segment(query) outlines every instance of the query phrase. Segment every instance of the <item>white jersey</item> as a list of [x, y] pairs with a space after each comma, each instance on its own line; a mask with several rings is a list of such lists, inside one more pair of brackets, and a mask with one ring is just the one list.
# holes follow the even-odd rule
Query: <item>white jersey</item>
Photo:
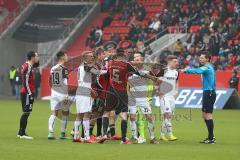
[[52, 67], [50, 72], [51, 80], [51, 94], [52, 96], [57, 95], [67, 95], [68, 93], [67, 81], [68, 77], [68, 71], [66, 67], [60, 64], [58, 64]]
[[176, 83], [178, 79], [179, 74], [177, 70], [175, 69], [166, 68], [165, 72], [164, 70], [163, 80], [162, 78], [163, 82], [160, 85], [159, 90], [160, 88], [160, 92], [164, 94], [164, 96], [175, 96], [176, 92]]
[[90, 95], [90, 92], [92, 80], [92, 75], [91, 73], [86, 71], [86, 65], [85, 63], [81, 63], [79, 67], [78, 68], [78, 82], [77, 95]]
[[[135, 98], [147, 98], [148, 84], [148, 79], [135, 74], [134, 74], [128, 78], [129, 88], [130, 94]], [[147, 71], [142, 71], [144, 70], [140, 71], [142, 70], [138, 71], [146, 74], [150, 73]]]

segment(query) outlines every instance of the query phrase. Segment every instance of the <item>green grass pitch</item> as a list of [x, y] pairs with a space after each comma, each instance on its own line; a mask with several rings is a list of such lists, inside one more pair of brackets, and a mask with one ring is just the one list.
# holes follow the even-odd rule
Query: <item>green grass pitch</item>
[[[35, 101], [34, 108], [32, 115], [30, 117], [27, 132], [36, 139], [32, 140], [21, 140], [16, 138], [16, 134], [19, 126], [19, 119], [21, 112], [20, 102], [15, 100], [0, 100], [0, 160], [51, 160], [55, 159], [74, 160], [72, 159], [91, 160], [116, 160], [120, 159], [125, 160], [129, 159], [134, 160], [189, 160], [203, 160], [207, 159], [216, 160], [237, 160], [240, 156], [240, 110], [215, 110], [214, 114], [215, 122], [215, 135], [217, 139], [217, 143], [213, 145], [206, 145], [197, 143], [206, 136], [206, 129], [201, 117], [201, 111], [196, 109], [176, 109], [176, 118], [173, 123], [173, 128], [175, 135], [180, 139], [173, 142], [161, 142], [157, 145], [146, 144], [122, 145], [121, 146], [119, 141], [115, 142], [111, 141], [103, 144], [90, 144], [74, 143], [69, 140], [47, 140], [47, 125], [50, 112], [49, 106], [49, 102], [45, 101]], [[160, 121], [156, 120], [156, 136], [159, 137], [160, 131]], [[57, 121], [55, 136], [58, 136], [60, 131], [59, 122], [61, 121]], [[69, 121], [68, 132], [69, 133], [74, 123]], [[119, 128], [119, 121], [117, 127], [117, 131], [120, 135]], [[153, 112], [158, 113], [157, 108]], [[127, 131], [130, 138], [130, 130]], [[148, 133], [146, 128], [146, 134], [149, 138]]]

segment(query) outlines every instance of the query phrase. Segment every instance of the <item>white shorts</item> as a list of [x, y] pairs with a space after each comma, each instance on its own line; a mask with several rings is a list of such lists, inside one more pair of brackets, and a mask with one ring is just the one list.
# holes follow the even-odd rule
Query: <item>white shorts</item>
[[76, 95], [76, 109], [77, 113], [84, 113], [91, 112], [92, 110], [93, 99], [90, 97], [86, 96], [82, 96], [78, 95], [77, 97]]
[[172, 97], [168, 96], [163, 96], [159, 98], [160, 106], [161, 115], [162, 114], [166, 113], [170, 113], [174, 114], [175, 106], [175, 98], [171, 96]]
[[147, 98], [135, 98], [137, 99], [133, 99], [129, 100], [129, 104], [128, 106], [129, 110], [129, 114], [136, 114], [137, 112], [137, 107], [139, 107], [139, 108], [143, 115], [144, 114], [152, 114], [151, 105], [150, 106], [149, 102]]
[[60, 93], [56, 94], [52, 94], [51, 96], [50, 103], [51, 111], [61, 110], [65, 111], [69, 111], [69, 110], [71, 103], [68, 103], [64, 102], [64, 100], [67, 95], [63, 94], [59, 94]]

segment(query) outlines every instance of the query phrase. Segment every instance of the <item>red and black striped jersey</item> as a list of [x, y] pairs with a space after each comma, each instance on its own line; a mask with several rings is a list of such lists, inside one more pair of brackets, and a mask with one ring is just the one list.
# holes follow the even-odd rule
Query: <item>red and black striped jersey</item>
[[29, 62], [25, 62], [22, 66], [21, 73], [22, 78], [22, 82], [21, 93], [24, 93], [31, 94], [35, 92], [34, 76], [33, 69], [32, 65]]

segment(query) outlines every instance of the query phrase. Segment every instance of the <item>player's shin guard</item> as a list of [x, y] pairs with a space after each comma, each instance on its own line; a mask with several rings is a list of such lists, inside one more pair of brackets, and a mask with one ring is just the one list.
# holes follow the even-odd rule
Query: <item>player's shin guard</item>
[[90, 135], [93, 135], [94, 124], [90, 124]]
[[113, 137], [115, 134], [115, 124], [111, 124], [109, 125], [111, 136]]
[[127, 126], [127, 120], [122, 120], [121, 123], [121, 130], [122, 138], [122, 142], [126, 142]]
[[139, 136], [143, 138], [145, 138], [145, 129], [146, 123], [144, 122], [146, 122], [141, 112], [139, 112], [141, 111], [137, 112], [138, 124], [138, 128]]
[[91, 139], [90, 138], [90, 134], [89, 136], [90, 130], [90, 122], [89, 118], [84, 118], [83, 121], [84, 130], [85, 140]]
[[137, 137], [137, 128], [136, 121], [130, 121], [132, 134], [132, 137], [136, 139]]
[[103, 125], [102, 123], [103, 126], [103, 135], [107, 135], [109, 123], [109, 118], [107, 117], [103, 117], [102, 120]]
[[25, 135], [25, 131], [27, 126], [28, 116], [29, 118], [30, 113], [23, 113], [20, 119], [20, 127], [18, 135], [22, 135], [20, 136]]
[[54, 130], [54, 125], [56, 117], [55, 115], [51, 115], [49, 118], [48, 126], [49, 132], [53, 132]]
[[171, 120], [167, 119], [163, 120], [165, 121], [166, 129], [167, 127], [167, 132], [169, 135], [172, 134], [172, 125]]
[[74, 123], [74, 139], [80, 138], [79, 133], [79, 128], [81, 124], [81, 121], [80, 120], [76, 120]]
[[68, 116], [64, 115], [62, 116], [61, 125], [61, 132], [64, 132], [65, 134], [67, 125]]
[[155, 138], [154, 131], [154, 123], [152, 122], [148, 122], [148, 127], [150, 135], [150, 140], [154, 139]]
[[101, 117], [97, 119], [97, 136], [101, 136], [102, 134], [102, 118]]
[[161, 136], [164, 136], [165, 135], [167, 131], [167, 127], [165, 123], [165, 120], [162, 121], [161, 132]]

